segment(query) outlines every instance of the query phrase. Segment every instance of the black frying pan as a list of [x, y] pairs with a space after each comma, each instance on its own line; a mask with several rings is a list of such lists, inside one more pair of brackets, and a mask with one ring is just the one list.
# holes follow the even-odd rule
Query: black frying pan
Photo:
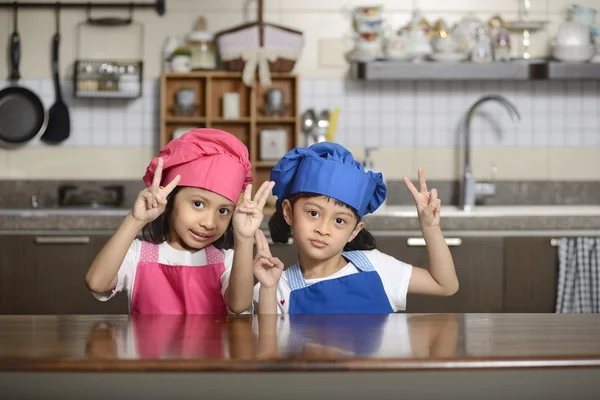
[[17, 17], [18, 13], [18, 5], [16, 5], [13, 16], [14, 20], [14, 30], [11, 36], [11, 44], [10, 53], [12, 69], [10, 79], [13, 85], [0, 91], [0, 144], [7, 146], [11, 146], [23, 144], [34, 138], [39, 134], [44, 131], [47, 121], [45, 110], [43, 104], [37, 95], [30, 90], [17, 85], [20, 75], [19, 71], [20, 51], [20, 37], [18, 31]]

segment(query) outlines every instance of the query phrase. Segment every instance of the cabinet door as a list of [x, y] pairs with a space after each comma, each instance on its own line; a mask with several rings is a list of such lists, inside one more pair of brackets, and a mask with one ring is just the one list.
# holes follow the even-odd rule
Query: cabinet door
[[554, 313], [556, 304], [558, 261], [556, 248], [551, 245], [551, 238], [543, 237], [506, 237], [505, 242], [505, 279], [504, 312], [533, 313]]
[[[446, 237], [451, 251], [460, 285], [460, 289], [454, 296], [446, 297], [415, 295], [408, 295], [406, 312], [423, 313], [455, 313], [478, 312], [501, 312], [503, 305], [503, 237]], [[429, 263], [427, 251], [422, 238], [415, 238], [380, 236], [376, 238], [379, 251], [412, 265], [428, 269]]]
[[120, 293], [108, 302], [101, 302], [95, 299], [85, 285], [85, 275], [92, 261], [110, 236], [106, 235], [13, 235], [3, 236], [2, 251], [0, 258], [0, 272], [2, 293], [0, 299], [0, 312], [8, 314], [128, 314], [126, 293]]

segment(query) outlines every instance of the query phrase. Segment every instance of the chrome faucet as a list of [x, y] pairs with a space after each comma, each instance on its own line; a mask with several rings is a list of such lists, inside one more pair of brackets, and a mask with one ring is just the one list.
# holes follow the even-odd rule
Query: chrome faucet
[[373, 170], [373, 168], [372, 151], [377, 149], [377, 147], [365, 147], [364, 150], [364, 155], [363, 166], [365, 170]]
[[460, 208], [465, 211], [470, 211], [474, 209], [477, 196], [488, 195], [493, 195], [495, 192], [495, 183], [476, 183], [472, 170], [471, 159], [471, 137], [470, 126], [471, 120], [477, 108], [482, 104], [488, 101], [496, 101], [502, 104], [507, 110], [511, 116], [514, 122], [520, 120], [520, 115], [516, 107], [504, 97], [499, 95], [486, 95], [477, 100], [468, 110], [464, 122], [464, 133], [465, 137], [464, 146], [465, 146], [464, 153], [465, 153], [463, 174], [460, 190]]

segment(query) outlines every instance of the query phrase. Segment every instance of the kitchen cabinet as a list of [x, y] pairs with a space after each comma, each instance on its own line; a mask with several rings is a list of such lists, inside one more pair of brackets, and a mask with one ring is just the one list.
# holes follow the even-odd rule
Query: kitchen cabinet
[[[455, 295], [448, 297], [413, 295], [408, 295], [407, 302], [407, 312], [416, 313], [431, 313], [502, 312], [504, 283], [503, 273], [503, 237], [446, 237], [451, 251], [460, 284], [460, 290]], [[380, 251], [412, 265], [425, 268], [429, 267], [428, 253], [422, 238], [416, 237], [376, 236], [377, 244]]]
[[555, 311], [557, 288], [558, 258], [556, 248], [552, 246], [552, 238], [546, 237], [506, 237], [505, 242], [504, 254], [505, 264], [505, 285], [504, 312], [529, 313], [551, 313]]
[[85, 275], [93, 259], [110, 237], [109, 235], [86, 235], [82, 234], [66, 235], [5, 235], [1, 236], [0, 253], [0, 314], [128, 314], [126, 293], [120, 293], [108, 302], [100, 302], [94, 298], [85, 285]]
[[279, 258], [283, 262], [286, 269], [290, 266], [297, 262], [298, 258], [298, 251], [297, 247], [294, 243], [284, 244], [274, 244], [270, 243], [269, 245], [272, 255]]

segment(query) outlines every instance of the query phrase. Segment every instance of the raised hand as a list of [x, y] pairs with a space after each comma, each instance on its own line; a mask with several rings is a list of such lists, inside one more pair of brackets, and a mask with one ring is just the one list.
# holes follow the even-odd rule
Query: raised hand
[[132, 210], [132, 216], [136, 219], [148, 223], [154, 220], [164, 212], [167, 204], [167, 197], [179, 183], [182, 176], [178, 175], [165, 187], [160, 186], [162, 176], [163, 162], [162, 158], [159, 158], [151, 186], [140, 191], [137, 197]]
[[270, 181], [266, 181], [261, 186], [256, 193], [252, 200], [252, 184], [248, 185], [245, 190], [242, 204], [236, 207], [232, 220], [234, 236], [243, 239], [252, 239], [259, 228], [264, 216], [263, 209], [275, 183]]
[[253, 263], [253, 269], [255, 276], [260, 283], [262, 288], [272, 288], [276, 287], [278, 283], [284, 268], [284, 264], [278, 258], [271, 255], [270, 249], [266, 238], [263, 232], [259, 229], [255, 232], [256, 247], [257, 251]]
[[425, 177], [422, 169], [420, 167], [418, 171], [419, 191], [406, 175], [404, 180], [415, 201], [417, 208], [420, 223], [422, 227], [432, 227], [439, 226], [440, 220], [440, 214], [441, 202], [438, 198], [437, 190], [434, 188], [430, 191], [428, 191]]

